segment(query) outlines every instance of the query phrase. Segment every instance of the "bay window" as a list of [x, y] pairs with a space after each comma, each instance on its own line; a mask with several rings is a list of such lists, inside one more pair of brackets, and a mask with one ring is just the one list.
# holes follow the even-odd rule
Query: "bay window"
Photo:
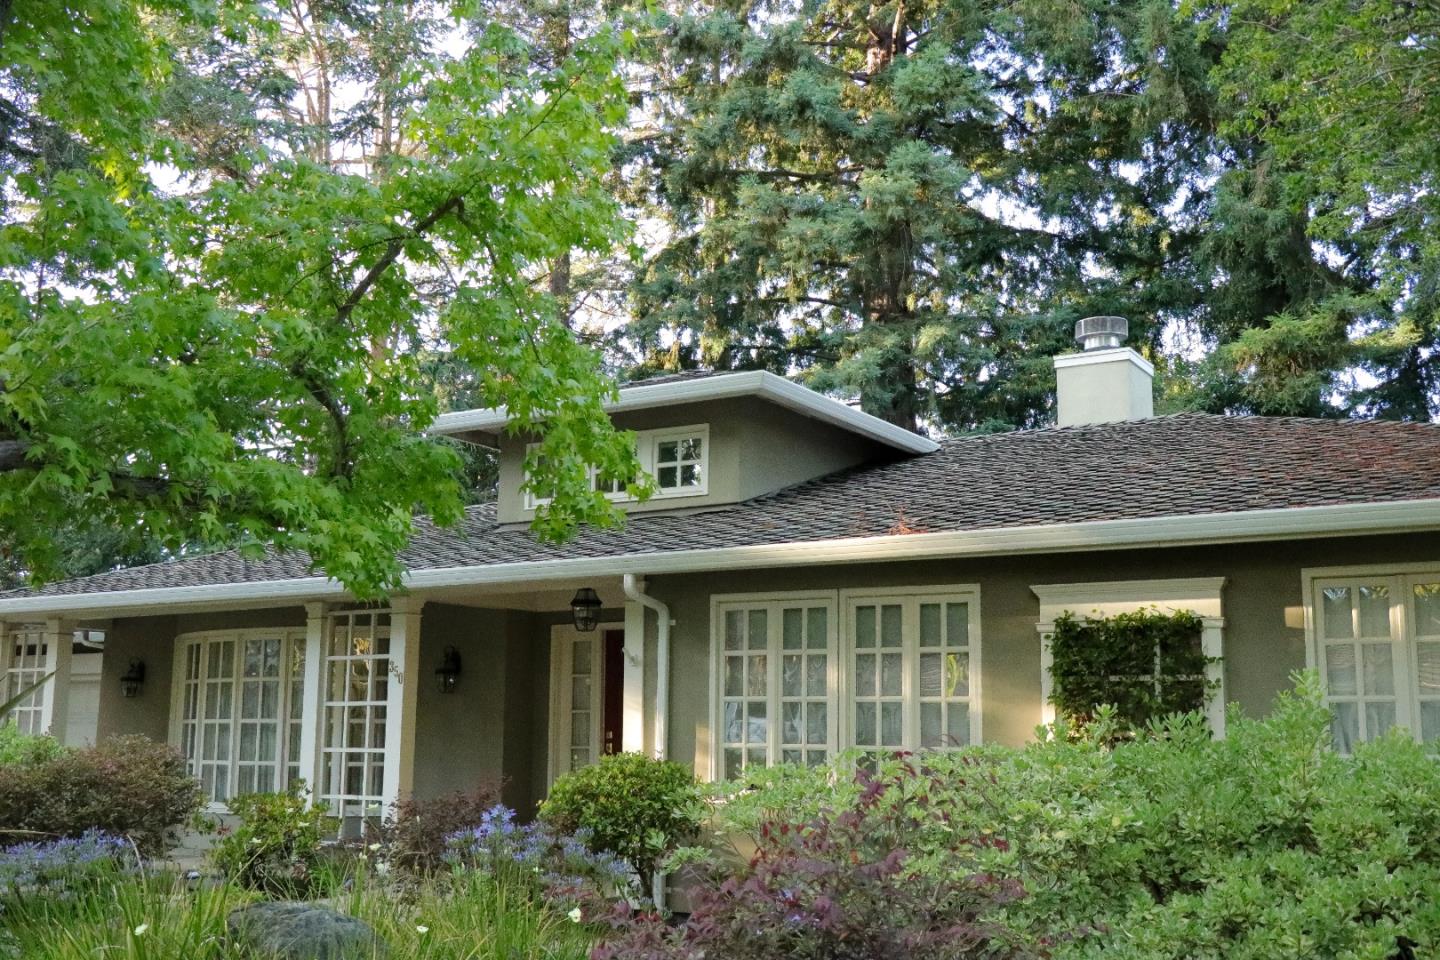
[[280, 629], [205, 632], [178, 637], [173, 741], [178, 743], [207, 800], [217, 805], [241, 794], [282, 790], [299, 780], [303, 669], [305, 631]]

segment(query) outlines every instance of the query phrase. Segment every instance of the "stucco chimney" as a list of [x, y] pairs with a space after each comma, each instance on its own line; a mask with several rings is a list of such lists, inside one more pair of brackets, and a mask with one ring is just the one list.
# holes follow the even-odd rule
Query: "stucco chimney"
[[1054, 361], [1057, 383], [1057, 420], [1059, 427], [1139, 419], [1153, 416], [1153, 366], [1134, 350], [1122, 345], [1128, 332], [1128, 322], [1122, 317], [1099, 316], [1082, 319], [1075, 324], [1075, 339], [1083, 347], [1080, 353], [1057, 356]]

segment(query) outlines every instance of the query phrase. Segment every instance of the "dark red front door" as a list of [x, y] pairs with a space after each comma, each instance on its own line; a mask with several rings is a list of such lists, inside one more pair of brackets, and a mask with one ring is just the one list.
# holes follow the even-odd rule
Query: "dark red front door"
[[624, 648], [624, 630], [605, 630], [603, 636], [603, 717], [602, 752], [606, 754], [621, 752], [622, 747]]

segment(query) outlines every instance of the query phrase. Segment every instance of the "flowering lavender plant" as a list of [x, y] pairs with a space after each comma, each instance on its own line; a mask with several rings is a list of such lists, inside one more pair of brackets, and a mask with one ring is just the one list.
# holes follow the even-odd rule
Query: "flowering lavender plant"
[[466, 869], [487, 873], [499, 879], [519, 880], [530, 885], [549, 902], [564, 908], [581, 908], [620, 898], [627, 898], [635, 893], [634, 873], [626, 863], [610, 853], [595, 853], [588, 847], [589, 837], [582, 831], [565, 835], [542, 823], [518, 824], [513, 810], [498, 804], [483, 814], [479, 826], [453, 834], [447, 841], [448, 849], [445, 860], [454, 869]]
[[38, 842], [26, 842], [0, 849], [0, 897], [15, 897], [31, 891], [43, 890], [51, 894], [63, 894], [81, 884], [102, 877], [113, 877], [132, 854], [132, 848], [128, 840], [101, 831], [91, 830], [77, 837]]

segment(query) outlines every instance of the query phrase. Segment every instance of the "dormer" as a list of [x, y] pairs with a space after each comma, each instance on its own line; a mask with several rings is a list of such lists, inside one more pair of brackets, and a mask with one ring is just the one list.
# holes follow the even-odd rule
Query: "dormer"
[[[700, 509], [739, 502], [847, 468], [932, 452], [936, 443], [769, 372], [747, 371], [657, 378], [622, 388], [607, 410], [617, 428], [635, 432], [638, 460], [655, 481], [658, 492], [642, 504], [616, 491], [612, 498], [629, 513]], [[438, 417], [431, 432], [496, 449], [499, 456], [498, 519], [502, 522], [529, 522], [537, 505], [522, 490], [525, 450], [537, 438], [506, 433], [508, 414], [503, 408], [451, 412]]]

